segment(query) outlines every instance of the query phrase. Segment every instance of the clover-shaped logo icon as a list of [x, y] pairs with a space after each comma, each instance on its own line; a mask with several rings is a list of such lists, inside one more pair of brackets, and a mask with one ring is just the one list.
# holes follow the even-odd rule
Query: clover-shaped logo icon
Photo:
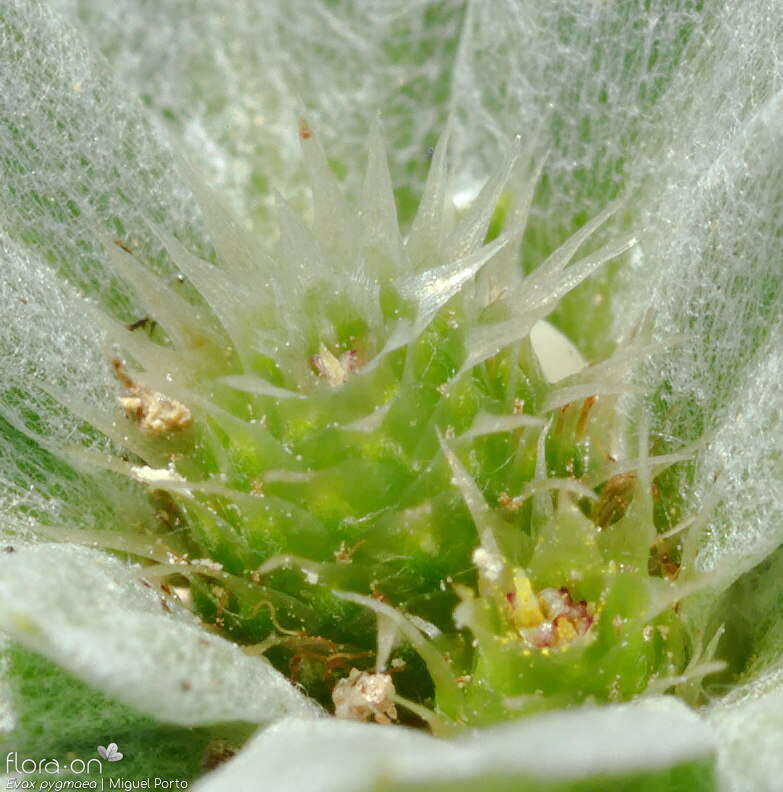
[[112, 742], [107, 746], [98, 746], [97, 749], [98, 754], [104, 759], [110, 762], [115, 762], [123, 759], [123, 754], [119, 752], [117, 744]]

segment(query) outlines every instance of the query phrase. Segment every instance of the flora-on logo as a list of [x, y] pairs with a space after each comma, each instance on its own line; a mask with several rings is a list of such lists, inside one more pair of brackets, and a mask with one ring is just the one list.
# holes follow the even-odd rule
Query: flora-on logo
[[[10, 776], [36, 774], [59, 775], [63, 773], [69, 773], [77, 775], [90, 774], [95, 768], [99, 774], [103, 774], [103, 763], [98, 758], [91, 758], [85, 761], [79, 758], [74, 758], [69, 761], [62, 762], [56, 758], [44, 759], [38, 759], [28, 758], [20, 759], [17, 752], [13, 751], [6, 755], [6, 775]], [[35, 786], [28, 786], [31, 782], [10, 778], [6, 789], [33, 788], [39, 788]], [[114, 754], [118, 758], [122, 758], [122, 754]], [[40, 789], [45, 789], [42, 785]]]
[[104, 759], [110, 762], [116, 762], [122, 760], [124, 755], [120, 752], [119, 752], [117, 744], [112, 742], [107, 746], [98, 746], [97, 749], [98, 754]]

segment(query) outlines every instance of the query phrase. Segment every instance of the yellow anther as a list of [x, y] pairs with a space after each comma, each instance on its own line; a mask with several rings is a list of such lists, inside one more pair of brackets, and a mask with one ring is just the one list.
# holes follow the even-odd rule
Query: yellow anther
[[563, 618], [558, 618], [555, 624], [556, 636], [556, 645], [560, 646], [569, 643], [577, 637], [578, 637], [578, 633], [574, 625], [569, 619]]
[[529, 578], [521, 571], [515, 571], [514, 576], [514, 596], [511, 604], [513, 621], [516, 628], [521, 629], [535, 627], [541, 624], [545, 619], [539, 604], [538, 599], [535, 595]]

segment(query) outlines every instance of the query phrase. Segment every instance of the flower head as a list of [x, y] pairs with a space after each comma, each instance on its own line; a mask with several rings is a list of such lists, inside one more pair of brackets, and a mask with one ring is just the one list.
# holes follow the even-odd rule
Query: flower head
[[[304, 21], [246, 8], [198, 31], [201, 15], [150, 26], [142, 13], [109, 25], [98, 8], [80, 7], [81, 22], [124, 77], [116, 82], [54, 11], [35, 4], [12, 4], [0, 24], [7, 68], [0, 141], [4, 323], [0, 417], [6, 550], [0, 587], [5, 632], [18, 642], [5, 653], [9, 699], [48, 703], [49, 723], [24, 702], [6, 713], [12, 744], [46, 757], [52, 745], [123, 745], [123, 773], [193, 774], [235, 755], [249, 732], [225, 724], [280, 721], [213, 778], [218, 785], [250, 763], [289, 787], [291, 743], [320, 769], [358, 768], [355, 787], [384, 774], [405, 783], [475, 782], [487, 768], [494, 779], [561, 779], [638, 770], [709, 787], [713, 744], [726, 778], [748, 780], [731, 758], [753, 724], [770, 724], [779, 651], [775, 596], [779, 468], [774, 417], [779, 399], [777, 220], [777, 30], [762, 1], [706, 12], [676, 1], [639, 12], [621, 4], [532, 7], [501, 0], [485, 4], [423, 4], [419, 10], [314, 3]], [[719, 657], [728, 663], [721, 685], [743, 672], [751, 685], [705, 711], [710, 725], [668, 699], [553, 714], [466, 742], [437, 742], [393, 728], [308, 719], [323, 713], [301, 690], [325, 702], [352, 685], [374, 720], [399, 718], [441, 730], [673, 690], [695, 707], [724, 688], [708, 685]], [[223, 184], [241, 222], [190, 172], [182, 183], [148, 118], [166, 119], [208, 181]], [[548, 316], [595, 361], [558, 372], [547, 357]], [[385, 108], [394, 194], [378, 129], [371, 136], [364, 184], [354, 149], [371, 104]], [[298, 127], [313, 215], [302, 221], [293, 85], [319, 122]], [[528, 147], [498, 151], [521, 128], [550, 152], [539, 179]], [[308, 68], [284, 55], [296, 37], [320, 43]], [[632, 243], [628, 227], [638, 238], [623, 292], [610, 265]], [[187, 39], [124, 58], [154, 31]], [[452, 131], [435, 147], [426, 184], [427, 148], [450, 116]], [[230, 30], [231, 47], [204, 48], [215, 29]], [[609, 358], [612, 322], [627, 338]], [[758, 789], [771, 771], [764, 761], [753, 763]], [[209, 235], [201, 235], [189, 192], [197, 199]], [[189, 75], [173, 93], [164, 86], [174, 72]], [[632, 366], [654, 354], [644, 379]], [[245, 227], [254, 222], [269, 238], [262, 243]], [[475, 200], [451, 202], [452, 186]], [[148, 111], [130, 98], [138, 85]]]

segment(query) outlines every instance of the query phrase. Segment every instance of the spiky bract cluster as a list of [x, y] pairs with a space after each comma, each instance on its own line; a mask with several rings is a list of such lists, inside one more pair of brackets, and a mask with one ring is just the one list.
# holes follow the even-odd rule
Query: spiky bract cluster
[[672, 606], [680, 597], [671, 566], [655, 561], [652, 478], [658, 468], [677, 459], [648, 459], [644, 429], [638, 459], [614, 461], [621, 432], [613, 409], [631, 364], [643, 352], [637, 344], [552, 385], [542, 371], [542, 350], [531, 345], [531, 332], [569, 290], [634, 243], [631, 237], [620, 238], [572, 263], [578, 250], [617, 207], [608, 207], [526, 277], [520, 265], [522, 239], [537, 172], [525, 167], [517, 143], [468, 209], [458, 212], [449, 197], [448, 133], [436, 148], [418, 213], [406, 238], [400, 231], [380, 132], [371, 133], [365, 188], [357, 209], [347, 205], [314, 134], [303, 124], [300, 137], [312, 185], [313, 219], [310, 227], [278, 198], [279, 238], [273, 251], [241, 230], [195, 177], [191, 178], [215, 244], [220, 267], [195, 257], [164, 232], [158, 232], [181, 276], [169, 283], [152, 275], [127, 251], [110, 245], [109, 255], [117, 273], [131, 285], [153, 321], [128, 326], [100, 317], [125, 361], [117, 362], [127, 422], [96, 421], [137, 459], [108, 464], [148, 486], [160, 507], [155, 542], [144, 540], [161, 574], [184, 574], [202, 617], [263, 651], [316, 693], [354, 666], [390, 668], [399, 692], [420, 703], [430, 700], [442, 717], [456, 723], [483, 722], [588, 699], [622, 699], [643, 691], [652, 679], [679, 674], [694, 653]]

